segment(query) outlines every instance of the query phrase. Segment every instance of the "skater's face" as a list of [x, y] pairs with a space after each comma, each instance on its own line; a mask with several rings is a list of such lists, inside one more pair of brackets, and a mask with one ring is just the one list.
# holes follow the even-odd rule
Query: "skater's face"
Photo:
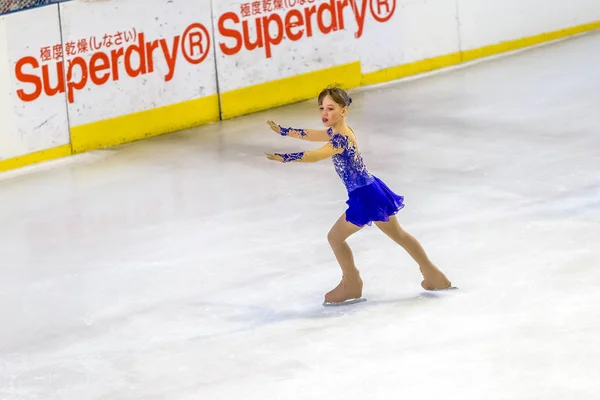
[[342, 107], [337, 103], [329, 96], [325, 96], [320, 107], [321, 116], [323, 124], [328, 127], [333, 126], [337, 124], [344, 119], [348, 107]]

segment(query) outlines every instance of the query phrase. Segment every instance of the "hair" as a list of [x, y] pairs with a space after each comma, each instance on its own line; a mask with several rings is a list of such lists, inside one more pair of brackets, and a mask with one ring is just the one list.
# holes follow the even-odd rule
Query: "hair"
[[323, 99], [327, 96], [331, 97], [332, 100], [343, 108], [348, 106], [352, 103], [352, 99], [347, 93], [347, 92], [342, 89], [337, 85], [331, 85], [326, 88], [322, 90], [318, 97], [318, 104], [322, 106]]

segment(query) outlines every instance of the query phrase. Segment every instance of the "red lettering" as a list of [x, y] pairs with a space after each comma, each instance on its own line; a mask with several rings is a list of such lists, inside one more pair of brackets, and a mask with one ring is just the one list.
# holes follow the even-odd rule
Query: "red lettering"
[[391, 10], [389, 2], [389, 0], [375, 0], [377, 3], [377, 10], [376, 14], [378, 15], [382, 14], [381, 10], [382, 6], [384, 6], [386, 10], [385, 9], [385, 14], [390, 14], [392, 10]]
[[113, 81], [117, 81], [119, 78], [119, 71], [118, 67], [119, 63], [119, 58], [123, 56], [124, 54], [124, 49], [122, 48], [118, 48], [120, 49], [113, 50], [111, 53], [112, 69]]
[[222, 52], [227, 55], [233, 55], [237, 53], [241, 50], [243, 44], [243, 40], [241, 34], [237, 30], [226, 28], [224, 25], [227, 20], [230, 20], [237, 25], [240, 21], [238, 17], [235, 13], [231, 12], [227, 12], [220, 17], [218, 22], [218, 26], [219, 32], [222, 36], [231, 38], [235, 39], [236, 43], [234, 47], [227, 47], [227, 45], [223, 43], [220, 43], [219, 46]]
[[[89, 71], [90, 77], [93, 83], [99, 86], [105, 84], [110, 78], [111, 73], [107, 71], [103, 76], [99, 77], [98, 72], [104, 71], [110, 69], [110, 61], [108, 56], [105, 53], [99, 52], [92, 55], [90, 62], [90, 67]], [[100, 63], [98, 66], [98, 61]]]
[[[335, 2], [337, 0], [330, 0], [330, 2], [321, 4], [318, 9], [318, 16], [317, 21], [319, 28], [322, 33], [327, 34], [333, 31], [337, 30], [337, 16]], [[328, 27], [324, 21], [324, 15], [326, 11], [330, 14], [331, 23]]]
[[293, 9], [286, 15], [285, 24], [285, 31], [286, 35], [290, 40], [295, 41], [301, 39], [305, 29], [299, 29], [299, 31], [295, 33], [291, 31], [294, 28], [303, 26], [304, 22], [302, 13], [297, 9]]
[[45, 94], [49, 96], [53, 96], [59, 93], [64, 93], [64, 80], [63, 61], [56, 62], [57, 78], [57, 83], [55, 87], [51, 87], [51, 79], [49, 75], [49, 65], [42, 65], [42, 81], [44, 86], [44, 90]]
[[[69, 103], [74, 103], [74, 90], [82, 90], [86, 86], [88, 78], [88, 70], [87, 65], [84, 59], [80, 57], [76, 57], [70, 61], [67, 74], [67, 98]], [[73, 71], [75, 66], [79, 66], [81, 69], [81, 78], [79, 82], [73, 82]]]
[[157, 40], [152, 41], [154, 42], [147, 43], [146, 47], [147, 53], [147, 59], [148, 63], [147, 67], [148, 73], [152, 73], [154, 70], [154, 66], [153, 62], [154, 58], [153, 51], [159, 48], [159, 41]]
[[233, 12], [226, 12], [218, 18], [218, 27], [220, 35], [225, 38], [234, 40], [233, 44], [224, 42], [218, 43], [223, 54], [231, 56], [236, 54], [244, 48], [249, 51], [264, 48], [266, 58], [271, 58], [274, 47], [282, 43], [284, 38], [294, 41], [313, 36], [313, 26], [317, 27], [319, 32], [326, 35], [336, 31], [347, 29], [344, 17], [346, 8], [350, 7], [358, 27], [354, 37], [359, 38], [363, 35], [368, 12], [375, 21], [382, 23], [390, 20], [394, 13], [397, 0], [327, 0], [323, 1], [311, 0], [287, 0], [286, 7], [278, 8], [284, 10], [285, 14], [273, 13], [263, 16], [258, 16], [252, 21], [249, 14], [242, 20]]
[[242, 22], [243, 30], [244, 44], [247, 50], [251, 51], [257, 48], [262, 48], [264, 44], [263, 43], [263, 33], [262, 26], [259, 19], [255, 19], [256, 27], [256, 42], [251, 42], [248, 24], [248, 21], [246, 20]]
[[202, 42], [203, 37], [201, 33], [199, 32], [191, 32], [189, 36], [190, 51], [194, 54], [194, 49], [198, 49], [201, 56], [204, 52], [204, 48]]
[[[17, 81], [34, 86], [28, 91], [20, 87], [16, 92], [20, 99], [27, 102], [34, 101], [43, 93], [50, 96], [67, 91], [67, 98], [70, 103], [74, 102], [74, 92], [84, 88], [90, 80], [97, 86], [103, 85], [111, 79], [116, 82], [120, 77], [119, 65], [123, 63], [125, 73], [133, 78], [155, 71], [154, 64], [155, 56], [163, 56], [169, 69], [163, 78], [168, 82], [174, 78], [179, 50], [190, 64], [199, 64], [208, 53], [210, 46], [210, 39], [208, 31], [202, 24], [194, 23], [187, 27], [182, 35], [175, 36], [171, 42], [167, 39], [163, 39], [146, 42], [143, 33], [137, 34], [137, 41], [109, 52], [93, 52], [88, 63], [80, 56], [68, 61], [68, 68], [62, 60], [56, 60], [56, 78], [51, 65], [41, 66], [36, 58], [29, 56], [18, 60], [15, 66], [15, 73]], [[379, 22], [386, 22], [392, 17], [396, 8], [396, 0], [361, 0], [360, 7], [357, 0], [331, 0], [320, 2], [313, 0], [298, 1], [291, 0], [287, 8], [276, 8], [285, 11], [284, 17], [278, 13], [257, 16], [253, 22], [250, 18], [242, 20], [233, 12], [227, 12], [220, 16], [218, 22], [218, 31], [225, 41], [231, 38], [232, 42], [220, 41], [219, 46], [224, 55], [234, 55], [244, 48], [250, 51], [263, 48], [268, 59], [272, 57], [273, 49], [286, 38], [296, 42], [304, 37], [312, 37], [314, 22], [322, 34], [326, 35], [345, 28], [344, 13], [346, 7], [350, 6], [359, 27], [354, 37], [359, 38], [363, 35], [368, 1], [373, 19]], [[251, 34], [250, 23], [254, 24], [256, 35]], [[74, 80], [75, 72], [81, 72], [81, 77]], [[290, 9], [294, 4], [304, 8]], [[204, 38], [208, 39], [207, 45], [203, 43]], [[65, 56], [73, 56], [73, 51]], [[31, 69], [26, 73], [25, 68]]]
[[[156, 50], [163, 50], [157, 54], [164, 57], [168, 70], [164, 78], [166, 82], [172, 80], [176, 71], [177, 59], [181, 48], [185, 58], [192, 64], [196, 65], [202, 62], [207, 51], [210, 46], [210, 39], [207, 28], [199, 23], [189, 25], [183, 33], [184, 38], [189, 36], [190, 54], [187, 54], [183, 44], [184, 39], [179, 35], [174, 37], [172, 42], [166, 39], [156, 40], [146, 43], [144, 33], [137, 34], [137, 41], [124, 48], [117, 48], [109, 52], [95, 51], [88, 62], [82, 57], [74, 57], [66, 66], [62, 60], [56, 62], [54, 66], [47, 64], [40, 67], [39, 61], [33, 57], [25, 57], [17, 61], [15, 68], [15, 74], [18, 81], [27, 84], [34, 84], [33, 91], [19, 88], [16, 92], [20, 99], [28, 102], [36, 100], [43, 92], [50, 97], [66, 91], [68, 103], [73, 103], [75, 92], [84, 89], [89, 81], [98, 86], [104, 85], [111, 79], [117, 81], [120, 75], [119, 65], [123, 64], [125, 73], [132, 78], [155, 71], [153, 62]], [[271, 44], [278, 44], [281, 39], [274, 37]], [[200, 52], [199, 57], [192, 58], [190, 55], [196, 56], [196, 48]], [[25, 74], [25, 68], [31, 68], [29, 72]], [[202, 41], [207, 38], [207, 45]]]
[[349, 0], [358, 25], [358, 30], [355, 34], [355, 38], [360, 38], [363, 32], [366, 14], [367, 2], [372, 0], [362, 0], [362, 5], [360, 11], [356, 6], [356, 0]]
[[[266, 50], [266, 57], [271, 59], [271, 45], [277, 45], [282, 41], [283, 37], [283, 22], [278, 14], [271, 14], [270, 16], [262, 18], [263, 22], [264, 31], [266, 34], [265, 44]], [[276, 33], [277, 32], [276, 36], [272, 37], [270, 34], [269, 24], [275, 20], [277, 27]]]
[[341, 1], [337, 3], [337, 8], [338, 22], [337, 20], [338, 25], [338, 29], [343, 30], [345, 29], [344, 12], [344, 8], [349, 7], [348, 0], [344, 0], [342, 3]]
[[396, 5], [396, 0], [370, 0], [370, 5], [371, 13], [374, 19], [379, 22], [382, 23], [386, 22], [391, 19], [395, 11]]
[[[126, 72], [130, 77], [134, 78], [142, 74], [147, 74], [146, 63], [146, 48], [144, 40], [144, 33], [138, 33], [138, 43], [130, 45], [125, 52], [125, 61], [124, 63]], [[132, 67], [131, 55], [135, 52], [139, 58], [139, 66], [136, 68]]]
[[177, 55], [177, 51], [180, 40], [180, 36], [176, 36], [173, 41], [173, 45], [170, 53], [167, 45], [167, 41], [164, 39], [161, 40], [160, 43], [162, 49], [169, 69], [167, 75], [165, 75], [165, 81], [168, 82], [174, 77]]
[[28, 56], [21, 59], [16, 63], [15, 72], [16, 77], [18, 81], [25, 83], [29, 83], [33, 84], [35, 88], [33, 92], [27, 93], [22, 89], [17, 90], [17, 94], [20, 99], [25, 102], [30, 102], [35, 100], [41, 95], [42, 91], [42, 82], [40, 78], [36, 75], [24, 73], [22, 69], [26, 66], [31, 66], [34, 70], [39, 68], [39, 63], [36, 58]]
[[312, 35], [311, 15], [316, 14], [317, 10], [316, 6], [312, 6], [310, 7], [305, 9], [305, 19], [306, 27], [307, 37], [311, 37]]

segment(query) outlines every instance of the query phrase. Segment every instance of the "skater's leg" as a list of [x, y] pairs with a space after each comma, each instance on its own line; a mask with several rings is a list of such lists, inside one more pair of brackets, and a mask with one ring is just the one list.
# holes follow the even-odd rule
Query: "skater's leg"
[[351, 235], [359, 231], [362, 228], [346, 221], [345, 212], [336, 222], [330, 230], [327, 236], [327, 239], [341, 268], [344, 275], [354, 276], [359, 272], [355, 264], [353, 254], [349, 246], [346, 241]]
[[362, 281], [354, 260], [353, 254], [349, 246], [346, 241], [351, 235], [359, 231], [361, 228], [347, 221], [344, 213], [332, 227], [327, 236], [328, 241], [342, 270], [342, 280], [338, 286], [325, 295], [325, 302], [332, 303], [342, 302], [349, 299], [358, 298], [362, 295]]
[[389, 237], [405, 249], [409, 254], [418, 264], [423, 275], [424, 279], [421, 285], [425, 290], [444, 289], [450, 287], [451, 283], [443, 273], [431, 262], [421, 244], [411, 235], [402, 228], [398, 222], [396, 216], [391, 216], [389, 222], [376, 222], [376, 226]]

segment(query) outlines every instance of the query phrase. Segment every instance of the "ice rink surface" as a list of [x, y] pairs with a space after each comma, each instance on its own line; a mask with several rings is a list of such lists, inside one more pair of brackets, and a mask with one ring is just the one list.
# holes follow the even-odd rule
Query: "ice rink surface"
[[369, 170], [406, 198], [399, 222], [421, 241], [430, 256], [460, 290], [452, 293], [425, 293], [421, 288], [418, 268], [401, 248], [372, 226], [349, 239], [365, 283], [364, 294], [368, 302], [349, 307], [323, 308], [323, 295], [340, 281], [340, 271], [326, 240], [327, 231], [345, 209], [346, 192], [329, 159], [316, 164], [281, 164], [266, 160], [264, 151], [299, 151], [320, 145], [276, 136], [265, 123], [268, 118], [289, 127], [321, 128], [315, 100], [50, 163], [27, 174], [0, 175], [0, 400], [219, 400], [322, 399], [591, 400], [600, 396], [600, 34], [591, 34], [419, 79], [351, 91], [353, 98], [349, 123], [356, 132]]

